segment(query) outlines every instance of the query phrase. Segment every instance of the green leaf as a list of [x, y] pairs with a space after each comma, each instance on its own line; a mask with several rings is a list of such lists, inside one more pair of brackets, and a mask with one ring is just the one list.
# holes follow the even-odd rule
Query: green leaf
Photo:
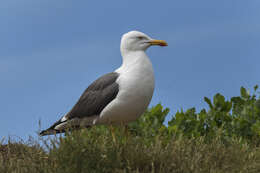
[[241, 87], [240, 90], [241, 96], [244, 98], [248, 99], [249, 97], [249, 95], [247, 91], [244, 87]]
[[232, 108], [232, 102], [226, 102], [225, 109], [226, 112], [230, 112]]
[[213, 101], [213, 102], [216, 108], [222, 108], [225, 104], [225, 97], [222, 95], [218, 93], [214, 96]]
[[256, 91], [258, 89], [258, 85], [255, 85], [254, 87], [254, 91]]
[[210, 99], [206, 97], [204, 97], [204, 101], [209, 105], [210, 109], [213, 109], [213, 106]]

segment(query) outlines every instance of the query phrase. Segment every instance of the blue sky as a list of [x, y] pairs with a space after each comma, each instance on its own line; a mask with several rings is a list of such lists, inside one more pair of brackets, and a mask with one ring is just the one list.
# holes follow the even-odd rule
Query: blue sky
[[156, 88], [150, 107], [160, 102], [171, 109], [170, 117], [178, 110], [194, 107], [198, 110], [206, 106], [203, 100], [204, 95], [211, 98], [218, 91], [229, 98], [238, 95], [241, 85], [251, 90], [255, 84], [260, 84], [260, 59], [259, 55], [260, 41], [260, 10], [260, 0], [222, 0], [214, 1], [198, 0], [194, 1], [190, 0], [140, 1], [136, 0], [126, 1], [119, 0], [109, 1], [96, 1], [76, 0], [60, 1], [46, 0], [42, 1], [28, 0], [5, 0], [0, 2], [0, 115], [0, 139], [8, 135], [20, 137], [25, 140], [29, 135], [36, 136], [36, 132], [39, 128], [38, 121], [42, 121], [42, 128], [46, 128], [59, 118], [71, 108], [86, 87], [94, 80], [101, 75], [114, 70], [121, 65], [121, 58], [119, 50], [120, 39], [122, 34], [131, 30], [139, 30], [155, 38], [167, 40], [169, 46], [164, 48], [158, 47], [151, 47], [147, 53], [153, 62], [156, 80]]

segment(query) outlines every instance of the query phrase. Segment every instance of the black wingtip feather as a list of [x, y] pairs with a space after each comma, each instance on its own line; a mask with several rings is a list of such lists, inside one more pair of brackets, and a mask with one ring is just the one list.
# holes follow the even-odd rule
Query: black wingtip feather
[[63, 133], [66, 131], [64, 130], [60, 130], [50, 129], [46, 129], [48, 130], [44, 130], [39, 133], [40, 136], [53, 135], [60, 134], [58, 133]]
[[59, 120], [56, 122], [49, 128], [40, 132], [39, 134], [40, 136], [53, 135], [60, 133], [64, 133], [66, 131], [64, 130], [56, 130], [55, 127], [63, 122], [60, 121], [62, 120]]
[[88, 126], [82, 127], [78, 125], [70, 126], [69, 128], [58, 130], [54, 128], [61, 123], [63, 123], [66, 121], [61, 122], [61, 120], [60, 120], [55, 123], [49, 128], [40, 132], [39, 135], [41, 136], [52, 135], [56, 135], [56, 134], [68, 132], [74, 130], [78, 130], [84, 128], [89, 128], [92, 126]]

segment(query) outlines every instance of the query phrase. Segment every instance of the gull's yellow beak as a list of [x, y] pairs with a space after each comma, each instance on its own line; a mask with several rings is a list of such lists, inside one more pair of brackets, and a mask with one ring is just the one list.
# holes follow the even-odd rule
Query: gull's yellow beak
[[166, 46], [168, 46], [167, 42], [163, 40], [152, 40], [148, 42], [152, 45]]

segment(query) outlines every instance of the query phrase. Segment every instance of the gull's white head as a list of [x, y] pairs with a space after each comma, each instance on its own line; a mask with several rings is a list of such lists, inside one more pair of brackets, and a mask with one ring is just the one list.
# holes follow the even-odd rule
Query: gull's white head
[[130, 31], [122, 36], [121, 41], [121, 47], [120, 45], [121, 53], [123, 54], [127, 52], [136, 51], [144, 51], [149, 47], [152, 45], [167, 46], [167, 43], [163, 40], [156, 40], [151, 38], [145, 34], [141, 32], [137, 31]]

